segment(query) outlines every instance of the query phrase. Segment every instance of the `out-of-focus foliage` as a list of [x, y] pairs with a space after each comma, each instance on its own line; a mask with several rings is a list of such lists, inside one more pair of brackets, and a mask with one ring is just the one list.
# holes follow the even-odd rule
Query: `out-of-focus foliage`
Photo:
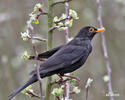
[[[29, 15], [32, 11], [35, 4], [39, 1], [41, 2], [41, 0], [0, 0], [0, 100], [8, 100], [8, 95], [14, 90], [24, 83], [30, 77], [29, 73], [34, 67], [35, 61], [25, 61], [20, 58], [23, 52], [27, 50], [29, 54], [33, 53], [31, 45], [27, 42], [22, 41], [20, 37], [21, 32], [25, 31], [26, 27], [26, 22], [29, 18], [28, 14]], [[111, 64], [112, 72], [112, 78], [113, 90], [116, 94], [120, 95], [113, 98], [120, 100], [124, 100], [125, 96], [125, 77], [124, 79], [125, 73], [125, 48], [124, 44], [125, 38], [125, 0], [102, 0], [103, 20], [104, 26], [106, 28], [105, 35], [108, 48], [109, 58]], [[101, 43], [100, 36], [101, 35], [97, 34], [92, 42], [93, 48], [92, 54], [89, 57], [87, 61], [84, 66], [75, 72], [76, 76], [78, 76], [81, 80], [80, 89], [80, 93], [73, 96], [73, 100], [81, 100], [85, 99], [85, 88], [87, 78], [92, 76], [93, 80], [92, 86], [89, 90], [89, 100], [108, 100], [108, 97], [106, 96], [107, 90], [106, 84], [103, 79], [106, 74], [106, 69], [104, 61], [103, 53], [101, 47]], [[77, 33], [80, 28], [84, 26], [89, 25], [97, 26], [97, 17], [96, 4], [95, 0], [73, 0], [70, 4], [70, 8], [76, 10], [80, 19], [74, 21], [72, 28], [70, 28], [70, 37], [74, 37]], [[40, 20], [40, 25], [34, 25], [34, 32], [35, 36], [39, 36], [46, 39], [47, 31], [47, 20], [46, 16], [41, 16], [39, 22]], [[64, 32], [54, 31], [53, 40], [53, 47], [65, 43]], [[54, 11], [54, 16], [60, 16], [64, 10], [64, 6], [61, 4], [54, 7], [55, 13]], [[46, 50], [46, 44], [42, 42], [36, 43], [38, 51], [41, 52]], [[29, 98], [24, 95], [20, 94], [14, 100], [29, 100]], [[33, 87], [35, 92], [40, 93], [37, 89], [37, 82]], [[47, 12], [47, 4], [46, 0], [43, 0], [45, 4], [43, 8]], [[44, 79], [43, 83], [43, 87], [45, 87], [46, 79]], [[39, 99], [32, 98], [32, 100], [37, 100]]]

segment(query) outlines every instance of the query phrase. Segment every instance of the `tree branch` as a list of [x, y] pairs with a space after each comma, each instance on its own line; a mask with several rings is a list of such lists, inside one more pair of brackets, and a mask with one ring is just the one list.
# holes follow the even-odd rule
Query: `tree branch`
[[57, 24], [64, 21], [72, 19], [72, 16], [67, 16], [67, 17], [61, 20], [55, 22], [53, 23]]
[[[111, 81], [111, 70], [109, 60], [107, 49], [106, 41], [105, 37], [104, 32], [101, 32], [102, 46], [104, 54], [105, 61], [107, 70], [107, 72], [109, 80], [107, 83], [109, 93], [113, 94], [111, 93], [113, 93]], [[96, 0], [97, 6], [98, 22], [99, 27], [103, 27], [102, 19], [101, 10], [102, 12], [101, 8], [102, 10], [101, 1], [100, 0]], [[111, 94], [110, 96], [110, 100], [114, 100], [114, 98]]]
[[[53, 7], [51, 5], [53, 4], [53, 0], [48, 0], [48, 16], [47, 14], [48, 18], [48, 29], [52, 27], [53, 25]], [[52, 77], [50, 76], [51, 77], [47, 77], [47, 83], [46, 87], [45, 100], [50, 100], [51, 90], [52, 84], [51, 86]], [[52, 39], [53, 41], [52, 36], [53, 30], [49, 31], [48, 30], [48, 35], [47, 46], [47, 50], [48, 50], [52, 48]]]
[[86, 99], [84, 100], [88, 100], [89, 89], [93, 81], [93, 79], [89, 78], [88, 79], [86, 83], [85, 90], [86, 88]]
[[[66, 94], [65, 98], [68, 100], [70, 99], [70, 83], [68, 82], [66, 82]], [[67, 19], [69, 15], [69, 6], [68, 2], [65, 2], [65, 12]], [[68, 43], [69, 37], [69, 30], [67, 26], [67, 29], [65, 31], [65, 35], [66, 43]], [[70, 76], [70, 73], [66, 74]], [[68, 21], [68, 19], [64, 20], [67, 21]], [[67, 1], [68, 0], [66, 0], [66, 1]]]
[[32, 39], [34, 40], [43, 41], [41, 42], [46, 42], [46, 39], [41, 38], [33, 36]]
[[49, 29], [49, 31], [52, 31], [58, 28], [65, 27], [65, 25], [61, 25], [63, 26], [54, 26]]
[[[38, 57], [38, 53], [34, 44], [35, 43], [32, 43], [32, 47], [34, 51], [36, 63], [37, 75], [40, 87], [40, 99], [43, 100], [42, 89], [42, 84], [39, 71], [39, 62], [37, 61]], [[33, 38], [32, 30], [29, 26], [28, 28], [31, 36], [31, 40], [32, 42]]]
[[[56, 25], [61, 22], [72, 19], [72, 16], [69, 16], [61, 20], [54, 22]], [[63, 26], [54, 26], [49, 29], [49, 31], [52, 31], [58, 28], [65, 27], [65, 25], [61, 25]]]

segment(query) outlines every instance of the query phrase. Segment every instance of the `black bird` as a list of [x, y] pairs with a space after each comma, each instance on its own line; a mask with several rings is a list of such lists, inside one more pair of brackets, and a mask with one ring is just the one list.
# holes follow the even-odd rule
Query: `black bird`
[[[97, 29], [97, 28], [91, 26], [87, 26], [80, 29], [80, 30], [73, 40], [72, 40], [68, 43], [52, 49], [48, 51], [44, 52], [43, 53], [38, 55], [38, 57], [39, 59], [44, 58], [49, 58], [41, 64], [39, 69], [40, 73], [40, 77], [42, 78], [56, 74], [60, 74], [62, 77], [65, 73], [69, 73], [74, 71], [80, 67], [84, 64], [87, 58], [91, 52], [92, 50], [91, 41], [95, 35], [96, 33], [104, 31], [104, 28]], [[33, 70], [30, 74], [33, 76], [22, 86], [16, 90], [9, 96], [9, 100], [10, 100], [20, 92], [28, 86], [32, 84], [37, 81], [38, 81], [37, 76], [37, 71], [35, 70]], [[35, 56], [31, 56], [31, 59], [35, 58], [33, 57]]]

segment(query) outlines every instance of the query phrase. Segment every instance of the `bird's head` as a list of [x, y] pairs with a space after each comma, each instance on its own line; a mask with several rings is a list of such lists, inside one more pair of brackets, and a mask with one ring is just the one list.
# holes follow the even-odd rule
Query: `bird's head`
[[91, 40], [92, 40], [92, 39], [96, 33], [97, 33], [101, 32], [105, 30], [104, 28], [96, 28], [92, 26], [85, 26], [87, 27], [83, 27], [82, 30], [81, 28], [77, 36], [79, 37], [88, 38]]

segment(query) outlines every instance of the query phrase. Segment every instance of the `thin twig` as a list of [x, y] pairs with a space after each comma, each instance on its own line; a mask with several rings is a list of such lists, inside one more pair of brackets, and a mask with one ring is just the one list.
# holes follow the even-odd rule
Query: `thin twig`
[[69, 19], [69, 20], [72, 19], [72, 16], [69, 16], [65, 18], [58, 21], [53, 22], [56, 24], [57, 24], [61, 22], [65, 21]]
[[60, 100], [60, 97], [58, 96], [56, 96], [57, 100]]
[[88, 96], [89, 90], [88, 92], [89, 88], [88, 86], [86, 89], [86, 100], [88, 100]]
[[58, 23], [68, 20], [72, 19], [72, 17], [70, 16], [67, 17], [61, 20], [54, 22], [57, 26], [54, 26], [49, 29], [49, 31], [52, 31], [59, 28], [64, 27], [65, 27], [65, 25], [59, 26], [58, 27]]
[[49, 13], [45, 12], [40, 13], [43, 15], [47, 15]]
[[54, 26], [50, 28], [49, 31], [49, 32], [54, 30], [59, 27], [56, 26]]
[[[111, 81], [111, 70], [109, 60], [107, 49], [106, 41], [105, 37], [104, 32], [101, 32], [102, 46], [104, 54], [105, 61], [107, 70], [107, 72], [109, 80], [107, 83], [108, 88], [108, 92], [112, 94], [113, 94], [112, 86]], [[97, 6], [98, 20], [99, 27], [103, 27], [102, 19], [102, 15], [101, 14], [102, 10], [100, 9], [102, 9], [101, 2], [100, 0], [96, 0]], [[114, 98], [111, 94], [110, 96], [110, 100], [114, 100]]]
[[[40, 99], [43, 100], [42, 89], [42, 84], [39, 71], [39, 63], [37, 59], [38, 59], [38, 53], [34, 44], [35, 43], [32, 43], [32, 47], [34, 51], [36, 62], [37, 75], [40, 87]], [[31, 42], [33, 39], [32, 28], [28, 27], [31, 37]]]
[[47, 15], [49, 13], [43, 12], [42, 11], [38, 14], [37, 14], [36, 18], [38, 19], [41, 15]]
[[54, 26], [49, 29], [49, 31], [52, 31], [59, 28], [64, 27], [66, 26], [64, 25], [60, 26]]
[[[66, 84], [66, 99], [69, 100], [70, 98], [70, 83], [68, 81]], [[65, 12], [67, 19], [69, 15], [69, 6], [68, 2], [65, 2]], [[68, 43], [69, 37], [69, 30], [67, 26], [67, 29], [65, 31], [65, 35], [66, 43]], [[69, 76], [70, 76], [70, 73], [66, 74]], [[67, 20], [69, 19], [65, 20], [65, 21], [69, 21]]]
[[33, 92], [29, 90], [26, 92], [32, 97], [40, 98], [38, 95]]
[[46, 42], [46, 39], [41, 38], [33, 36], [32, 39], [34, 40], [43, 41], [41, 42]]
[[64, 4], [65, 2], [69, 2], [73, 0], [65, 0], [63, 1], [59, 1], [52, 4], [52, 6], [54, 6], [58, 4]]
[[85, 90], [86, 88], [86, 100], [88, 100], [88, 97], [89, 89], [93, 81], [93, 79], [92, 78], [88, 78], [88, 79], [86, 83]]

